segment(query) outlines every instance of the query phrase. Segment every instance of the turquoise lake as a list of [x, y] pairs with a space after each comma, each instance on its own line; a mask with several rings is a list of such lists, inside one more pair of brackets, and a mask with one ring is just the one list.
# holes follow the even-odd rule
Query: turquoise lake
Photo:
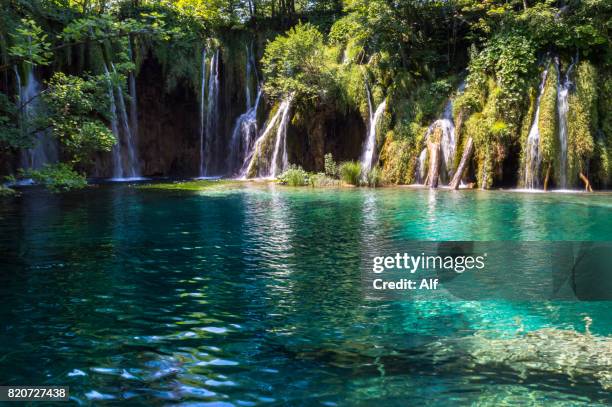
[[385, 240], [552, 241], [612, 241], [612, 195], [475, 191], [415, 190], [407, 188], [318, 190], [247, 184], [198, 192], [147, 190], [128, 185], [103, 185], [76, 192], [55, 195], [36, 188], [23, 189], [20, 197], [0, 200], [0, 322], [0, 385], [68, 385], [74, 405], [128, 400], [132, 405], [239, 406], [270, 405], [488, 405], [604, 405], [612, 403], [612, 395], [594, 378], [559, 374], [519, 372], [497, 361], [474, 364], [472, 354], [462, 349], [462, 339], [482, 335], [492, 339], [515, 338], [519, 332], [553, 328], [585, 333], [585, 316], [593, 320], [588, 332], [603, 338], [612, 335], [612, 302], [544, 301], [376, 301], [361, 292], [361, 252]]

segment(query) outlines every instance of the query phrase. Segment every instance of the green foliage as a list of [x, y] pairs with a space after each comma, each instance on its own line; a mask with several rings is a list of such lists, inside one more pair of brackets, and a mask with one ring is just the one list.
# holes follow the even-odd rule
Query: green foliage
[[[381, 151], [380, 160], [383, 166], [382, 169], [383, 178], [388, 182], [394, 184], [409, 184], [414, 182], [415, 166], [417, 157], [419, 153], [417, 147], [418, 141], [410, 138], [397, 138], [394, 132], [390, 130], [385, 137], [385, 142]], [[422, 134], [425, 133], [423, 128]]]
[[0, 93], [0, 142], [14, 148], [28, 148], [30, 145], [30, 139], [26, 137], [23, 137], [22, 132], [19, 126], [19, 107], [9, 99], [7, 95]]
[[375, 188], [383, 185], [383, 174], [382, 170], [378, 167], [372, 167], [365, 177], [365, 184], [370, 187], [374, 187]]
[[536, 60], [535, 53], [535, 44], [525, 36], [516, 31], [498, 33], [487, 43], [481, 52], [473, 54], [470, 64], [470, 74], [468, 78], [468, 86], [482, 89], [485, 77], [489, 75], [495, 78], [497, 86], [497, 96], [496, 115], [503, 120], [514, 130], [518, 129], [520, 122], [522, 109], [525, 101], [524, 97], [534, 73]]
[[290, 186], [294, 187], [301, 186], [305, 186], [309, 184], [309, 174], [300, 166], [292, 165], [277, 178], [279, 183]]
[[80, 174], [75, 171], [69, 165], [62, 163], [52, 165], [45, 165], [42, 169], [38, 170], [28, 169], [24, 170], [20, 170], [20, 176], [24, 178], [31, 178], [37, 183], [43, 185], [52, 192], [60, 192], [83, 188], [87, 185], [87, 181], [84, 175]]
[[323, 36], [313, 25], [300, 23], [282, 35], [278, 36], [266, 46], [265, 54], [262, 60], [263, 72], [266, 77], [265, 91], [274, 98], [281, 98], [291, 95], [297, 100], [310, 100], [318, 98], [325, 98], [325, 94], [333, 85], [333, 75], [329, 67], [329, 59], [323, 43]]
[[599, 113], [601, 133], [602, 155], [602, 162], [600, 165], [601, 170], [600, 177], [603, 184], [607, 186], [612, 182], [612, 73], [609, 68], [605, 71], [600, 71], [600, 83], [601, 83], [599, 99]]
[[359, 185], [361, 177], [361, 163], [354, 161], [342, 162], [339, 167], [339, 171], [340, 179], [346, 183], [353, 185]]
[[571, 183], [576, 181], [579, 172], [587, 173], [587, 161], [591, 158], [594, 151], [594, 141], [597, 130], [595, 126], [598, 122], [597, 113], [597, 101], [598, 93], [597, 72], [594, 66], [587, 61], [582, 61], [577, 65], [575, 76], [575, 92], [570, 93], [568, 100], [569, 101], [568, 124], [568, 177]]
[[47, 40], [48, 36], [40, 26], [32, 19], [22, 19], [20, 25], [16, 28], [15, 33], [11, 33], [13, 43], [9, 50], [9, 55], [26, 63], [32, 65], [47, 65], [54, 54], [50, 51], [51, 43]]
[[327, 153], [324, 157], [324, 171], [326, 176], [333, 178], [337, 178], [338, 176], [338, 167], [336, 162], [334, 161], [332, 153]]
[[56, 72], [48, 84], [48, 88], [43, 97], [48, 108], [48, 121], [53, 134], [65, 147], [72, 156], [74, 163], [87, 158], [93, 151], [110, 151], [117, 140], [102, 120], [108, 113], [108, 88], [109, 84], [104, 76], [88, 77], [84, 78]]
[[16, 195], [16, 191], [13, 189], [4, 185], [0, 184], [0, 198], [3, 197], [7, 197]]
[[553, 167], [558, 166], [558, 159], [560, 152], [558, 129], [557, 94], [557, 78], [558, 74], [556, 65], [550, 64], [548, 68], [548, 72], [540, 103], [540, 108], [538, 126], [540, 134], [540, 142], [539, 147], [542, 158], [542, 168], [545, 172], [549, 166]]
[[340, 186], [340, 182], [338, 179], [331, 177], [324, 173], [317, 173], [309, 175], [309, 182], [311, 186], [316, 188], [325, 187], [336, 187]]

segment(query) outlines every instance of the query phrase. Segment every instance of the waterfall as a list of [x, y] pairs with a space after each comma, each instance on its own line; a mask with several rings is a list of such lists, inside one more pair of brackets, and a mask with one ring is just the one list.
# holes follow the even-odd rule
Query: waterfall
[[238, 117], [232, 131], [230, 142], [230, 152], [228, 158], [228, 169], [230, 174], [233, 174], [236, 170], [240, 169], [240, 165], [251, 149], [258, 131], [257, 120], [257, 113], [261, 97], [263, 93], [259, 83], [257, 83], [257, 95], [254, 104], [251, 104], [251, 95], [250, 91], [251, 73], [254, 71], [257, 77], [257, 70], [250, 50], [247, 46], [245, 87], [246, 105], [246, 111]]
[[217, 130], [217, 123], [219, 87], [219, 50], [216, 50], [211, 59], [208, 83], [208, 89], [204, 140], [203, 151], [200, 158], [201, 163], [199, 176], [202, 177], [208, 176], [215, 151], [213, 144]]
[[[137, 95], [136, 84], [135, 71], [130, 71], [128, 75], [128, 81], [130, 100], [130, 111], [129, 113], [130, 117], [131, 131], [134, 137], [138, 137], [139, 131], [137, 101]], [[131, 38], [128, 42], [128, 50], [130, 61], [135, 63], [133, 55]]]
[[[271, 163], [271, 168], [268, 173], [270, 177], [276, 177], [289, 167], [286, 140], [287, 127], [289, 120], [290, 100], [282, 102], [286, 104], [277, 131], [275, 146]], [[279, 153], [281, 162], [279, 167]]]
[[205, 130], [206, 111], [205, 106], [206, 98], [205, 94], [206, 88], [206, 63], [207, 51], [205, 47], [202, 51], [202, 55], [201, 70], [202, 74], [201, 78], [200, 99], [200, 143], [199, 166], [199, 174], [201, 177], [204, 173], [204, 154], [205, 136], [206, 128]]
[[47, 131], [36, 131], [36, 116], [42, 114], [44, 107], [40, 98], [41, 86], [39, 82], [34, 74], [33, 69], [29, 68], [25, 87], [22, 83], [17, 66], [15, 70], [18, 92], [18, 102], [21, 115], [20, 127], [22, 132], [29, 137], [33, 132], [33, 147], [21, 151], [21, 164], [22, 168], [39, 169], [45, 165], [58, 162], [58, 158], [57, 143]]
[[[456, 137], [453, 116], [453, 99], [450, 97], [446, 104], [443, 112], [440, 118], [436, 120], [428, 127], [424, 140], [425, 144], [433, 134], [436, 129], [441, 129], [440, 147], [444, 174], [448, 180], [452, 177], [452, 171], [453, 161], [456, 150]], [[425, 163], [427, 157], [428, 151], [426, 147], [420, 154], [418, 158], [417, 177], [417, 182], [424, 183]], [[457, 94], [462, 93], [465, 87], [465, 82], [462, 82], [457, 89]]]
[[372, 103], [370, 90], [367, 81], [365, 83], [366, 88], [369, 112], [369, 130], [365, 141], [363, 147], [361, 158], [361, 164], [362, 174], [369, 172], [373, 164], [373, 160], [376, 146], [376, 130], [379, 120], [382, 116], [386, 107], [386, 99], [379, 105], [374, 113], [372, 113]]
[[563, 189], [567, 188], [567, 134], [568, 130], [567, 123], [567, 118], [569, 109], [568, 98], [570, 88], [573, 85], [570, 79], [571, 72], [577, 60], [573, 60], [566, 72], [565, 76], [562, 81], [560, 72], [558, 60], [556, 60], [555, 63], [557, 67], [558, 76], [557, 85], [557, 106], [559, 126], [560, 159], [559, 164], [559, 187]]
[[[269, 177], [275, 177], [283, 171], [289, 166], [286, 145], [286, 133], [289, 121], [292, 97], [289, 97], [283, 100], [275, 114], [270, 120], [262, 133], [255, 142], [252, 149], [247, 155], [244, 161], [240, 174], [240, 178], [245, 178], [256, 169], [257, 176], [261, 175]], [[274, 148], [271, 159], [267, 163], [266, 168], [257, 168], [259, 159], [265, 152], [262, 150], [268, 139], [276, 127], [276, 132], [274, 142]], [[278, 162], [280, 159], [280, 166]]]
[[542, 159], [539, 146], [540, 136], [539, 128], [540, 104], [548, 73], [548, 68], [546, 68], [543, 73], [538, 96], [536, 102], [536, 108], [534, 118], [528, 135], [525, 159], [525, 188], [533, 189], [539, 187], [539, 172]]
[[[127, 112], [122, 88], [119, 84], [113, 89], [112, 80], [107, 65], [103, 64], [108, 86], [108, 93], [111, 111], [111, 129], [117, 140], [117, 142], [113, 148], [113, 178], [118, 180], [139, 178], [140, 176], [138, 153]], [[111, 70], [115, 73], [115, 67], [111, 61]], [[121, 125], [122, 131], [119, 130], [118, 120], [121, 119]], [[124, 145], [126, 151], [124, 152]]]
[[[135, 144], [135, 140], [133, 136], [126, 108], [122, 87], [118, 84], [116, 87], [117, 104], [116, 105], [119, 111], [121, 118], [124, 135], [124, 141], [127, 148], [127, 168], [124, 168], [123, 178], [138, 178], [140, 175], [137, 150]], [[111, 61], [111, 66], [114, 74], [116, 72], [114, 65]]]
[[104, 64], [104, 71], [107, 83], [107, 91], [109, 99], [111, 118], [111, 130], [116, 139], [116, 142], [112, 149], [113, 165], [113, 178], [123, 178], [123, 170], [122, 149], [121, 142], [117, 120], [117, 114], [115, 98], [110, 75], [106, 64]]

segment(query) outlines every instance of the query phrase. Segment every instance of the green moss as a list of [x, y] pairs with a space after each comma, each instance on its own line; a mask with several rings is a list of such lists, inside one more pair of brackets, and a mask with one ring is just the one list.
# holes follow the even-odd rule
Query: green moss
[[482, 111], [474, 113], [466, 120], [465, 127], [466, 137], [473, 137], [475, 150], [474, 157], [476, 165], [476, 179], [479, 187], [485, 189], [490, 188], [501, 178], [503, 165], [503, 160], [505, 159], [507, 146], [511, 141], [512, 132], [504, 121], [500, 120], [497, 110], [498, 106], [498, 99], [501, 93], [494, 80], [490, 78], [487, 82], [488, 92], [487, 90], [488, 97]]
[[216, 188], [235, 187], [241, 185], [242, 181], [226, 180], [194, 180], [192, 181], [160, 182], [148, 184], [137, 185], [136, 188], [146, 190], [161, 190], [184, 191], [198, 191]]
[[599, 112], [601, 136], [600, 164], [599, 179], [601, 183], [605, 186], [612, 184], [612, 73], [608, 67], [607, 69], [601, 69], [600, 81], [601, 85], [599, 99]]
[[382, 165], [382, 175], [385, 180], [392, 184], [409, 184], [415, 182], [415, 169], [417, 153], [415, 140], [408, 138], [397, 138], [394, 132], [391, 131], [386, 134], [385, 141], [380, 156], [380, 161]]
[[558, 160], [560, 148], [558, 133], [557, 93], [557, 78], [558, 74], [556, 65], [550, 64], [548, 73], [540, 103], [540, 111], [538, 124], [540, 135], [540, 150], [542, 157], [542, 168], [547, 168], [552, 165], [553, 167], [558, 166]]
[[597, 94], [598, 90], [597, 77], [597, 73], [595, 68], [589, 61], [582, 61], [577, 67], [574, 81], [575, 85], [575, 91], [570, 94], [568, 100], [569, 105], [568, 120], [568, 185], [576, 184], [579, 172], [588, 173], [588, 160], [593, 156], [595, 135], [597, 130], [595, 127], [597, 122]]

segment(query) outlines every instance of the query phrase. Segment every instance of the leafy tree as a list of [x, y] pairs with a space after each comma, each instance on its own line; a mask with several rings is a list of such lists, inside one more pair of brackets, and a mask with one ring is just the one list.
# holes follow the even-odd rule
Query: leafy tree
[[298, 24], [283, 35], [278, 36], [266, 46], [265, 54], [262, 60], [263, 70], [266, 78], [265, 91], [274, 98], [281, 98], [291, 95], [297, 100], [312, 100], [318, 98], [325, 98], [325, 94], [334, 83], [330, 60], [323, 43], [323, 36], [314, 26], [308, 24]]
[[64, 146], [71, 155], [74, 162], [85, 160], [93, 151], [110, 151], [117, 140], [102, 120], [108, 118], [108, 106], [107, 81], [104, 76], [86, 77], [69, 76], [58, 72], [50, 79], [48, 89], [43, 96], [49, 111], [48, 122], [53, 134]]

